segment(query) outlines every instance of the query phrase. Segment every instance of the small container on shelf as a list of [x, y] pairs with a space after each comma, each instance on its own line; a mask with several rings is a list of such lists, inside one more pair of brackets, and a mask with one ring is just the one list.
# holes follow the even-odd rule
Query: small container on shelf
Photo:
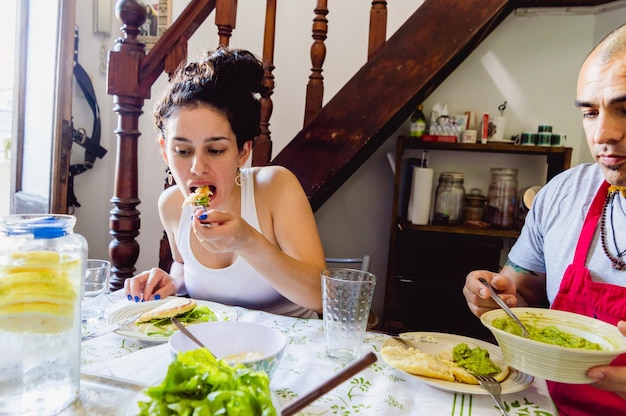
[[511, 168], [490, 168], [491, 178], [488, 194], [487, 220], [493, 227], [507, 228], [511, 228], [515, 227], [516, 223], [518, 203], [517, 194], [517, 176], [518, 170]]
[[462, 223], [464, 197], [465, 193], [463, 185], [464, 181], [464, 174], [456, 172], [441, 172], [439, 179], [439, 183], [436, 192], [435, 209], [433, 223], [441, 225], [458, 225]]
[[486, 211], [488, 199], [487, 197], [481, 194], [481, 190], [477, 188], [472, 188], [466, 196], [465, 194], [463, 214], [464, 220], [464, 225], [482, 227], [487, 227], [490, 225], [485, 220]]

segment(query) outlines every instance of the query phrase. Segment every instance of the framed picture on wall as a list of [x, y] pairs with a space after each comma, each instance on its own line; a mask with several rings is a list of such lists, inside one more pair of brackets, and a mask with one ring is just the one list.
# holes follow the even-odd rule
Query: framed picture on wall
[[171, 23], [171, 4], [172, 0], [149, 0], [145, 2], [147, 11], [147, 20], [140, 28], [139, 40], [145, 43], [147, 49], [150, 49], [167, 29]]

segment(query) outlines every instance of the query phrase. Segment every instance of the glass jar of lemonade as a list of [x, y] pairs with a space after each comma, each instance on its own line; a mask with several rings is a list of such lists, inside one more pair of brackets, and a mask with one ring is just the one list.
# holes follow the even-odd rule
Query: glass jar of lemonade
[[54, 415], [60, 413], [78, 397], [80, 385], [81, 294], [87, 251], [87, 242], [83, 237], [72, 232], [76, 219], [69, 215], [11, 215], [0, 218], [0, 343], [2, 350], [0, 357], [0, 415]]

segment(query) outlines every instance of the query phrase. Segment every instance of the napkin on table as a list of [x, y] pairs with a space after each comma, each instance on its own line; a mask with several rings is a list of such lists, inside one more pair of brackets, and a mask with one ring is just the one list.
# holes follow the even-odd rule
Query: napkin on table
[[155, 385], [161, 382], [165, 376], [172, 359], [169, 349], [168, 344], [165, 343], [154, 346], [147, 347], [122, 357], [102, 362], [98, 362], [82, 366], [81, 371], [90, 374], [127, 380], [140, 384], [149, 385]]

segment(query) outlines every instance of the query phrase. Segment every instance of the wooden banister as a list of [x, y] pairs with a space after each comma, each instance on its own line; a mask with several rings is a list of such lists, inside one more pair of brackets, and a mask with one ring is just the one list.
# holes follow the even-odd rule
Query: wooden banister
[[[140, 84], [145, 88], [149, 89], [165, 69], [165, 63], [167, 55], [177, 48], [184, 40], [184, 44], [193, 35], [198, 28], [214, 10], [216, 6], [216, 0], [191, 0], [178, 17], [158, 40], [147, 55], [142, 59], [139, 74]], [[119, 0], [118, 4], [138, 2], [135, 0]], [[125, 26], [127, 23], [122, 20]], [[167, 69], [173, 72], [172, 68]]]
[[273, 110], [273, 103], [271, 97], [273, 93], [275, 85], [273, 72], [275, 68], [274, 63], [275, 32], [276, 22], [276, 0], [267, 0], [266, 9], [263, 51], [262, 59], [265, 65], [264, 79], [263, 81], [266, 88], [262, 93], [260, 101], [261, 105], [260, 132], [259, 136], [255, 139], [252, 164], [255, 166], [261, 166], [268, 165], [270, 161], [272, 152], [272, 146], [270, 128], [270, 120]]
[[383, 0], [373, 0], [370, 12], [370, 25], [369, 30], [368, 53], [368, 60], [385, 44], [386, 40], [387, 18], [387, 1]]
[[326, 17], [328, 13], [327, 0], [318, 0], [317, 5], [314, 11], [315, 17], [313, 21], [312, 36], [314, 41], [311, 47], [310, 54], [312, 66], [306, 91], [306, 97], [304, 119], [305, 126], [319, 111], [322, 107], [324, 88], [322, 71], [322, 67], [326, 56], [326, 47], [324, 41], [326, 40], [328, 28], [328, 21]]
[[237, 1], [235, 0], [217, 0], [216, 9], [215, 24], [218, 29], [219, 41], [219, 45], [228, 46], [230, 42], [229, 42], [236, 23]]

